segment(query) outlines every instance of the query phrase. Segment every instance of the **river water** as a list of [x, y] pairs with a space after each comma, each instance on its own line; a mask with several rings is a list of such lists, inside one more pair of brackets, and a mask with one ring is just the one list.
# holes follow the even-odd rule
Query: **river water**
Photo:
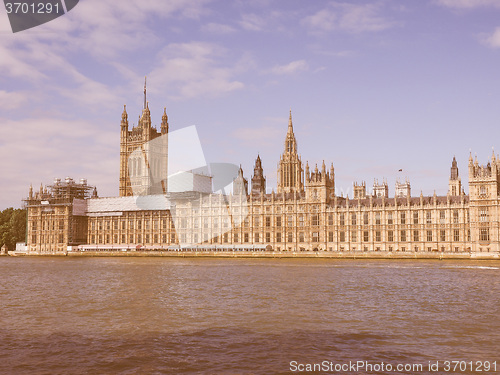
[[[0, 258], [0, 374], [249, 374], [340, 373], [361, 374], [370, 373], [417, 374], [479, 373], [476, 362], [496, 364], [496, 373], [500, 373], [500, 261], [460, 261], [275, 259], [62, 258]], [[475, 362], [464, 371], [445, 371], [445, 361]], [[357, 361], [372, 364], [373, 368], [333, 367]], [[422, 368], [409, 371], [395, 368], [396, 364], [422, 364]], [[333, 366], [316, 372], [304, 371], [323, 362]], [[392, 371], [380, 367], [381, 363], [393, 365]], [[438, 360], [437, 370], [428, 368]]]

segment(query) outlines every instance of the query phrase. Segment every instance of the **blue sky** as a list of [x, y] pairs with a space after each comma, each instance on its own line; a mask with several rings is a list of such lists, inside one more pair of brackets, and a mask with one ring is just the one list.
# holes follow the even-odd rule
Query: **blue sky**
[[369, 188], [375, 179], [387, 179], [392, 197], [396, 178], [409, 178], [413, 195], [446, 194], [452, 157], [456, 155], [463, 183], [467, 181], [467, 162], [470, 149], [485, 165], [494, 147], [500, 152], [500, 0], [340, 1], [255, 0], [251, 1], [169, 0], [82, 0], [69, 14], [41, 26], [12, 35], [4, 7], [0, 7], [0, 160], [0, 208], [20, 207], [31, 183], [35, 187], [52, 182], [54, 177], [87, 178], [90, 184], [96, 185], [101, 196], [118, 196], [119, 130], [122, 108], [126, 103], [131, 126], [141, 114], [144, 76], [148, 76], [148, 98], [154, 125], [159, 125], [166, 106], [171, 130], [196, 124], [207, 161], [239, 163], [250, 180], [257, 152], [261, 155], [269, 188], [275, 188], [277, 164], [282, 151], [290, 107], [302, 162], [334, 164], [337, 190], [350, 193], [353, 181], [366, 181]]

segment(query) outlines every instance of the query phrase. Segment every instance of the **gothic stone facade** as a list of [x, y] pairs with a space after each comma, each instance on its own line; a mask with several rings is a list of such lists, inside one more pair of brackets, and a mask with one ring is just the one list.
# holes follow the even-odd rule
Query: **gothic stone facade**
[[[98, 199], [95, 189], [92, 195], [86, 183], [77, 184], [69, 180], [63, 183], [59, 181], [35, 194], [30, 190], [26, 203], [28, 214], [27, 248], [30, 253], [52, 253], [63, 252], [70, 246], [93, 249], [136, 249], [164, 250], [182, 246], [227, 249], [252, 249], [280, 251], [344, 251], [463, 252], [500, 252], [499, 208], [500, 192], [500, 161], [494, 154], [487, 165], [481, 167], [477, 160], [469, 159], [469, 195], [464, 195], [455, 158], [452, 163], [448, 194], [444, 196], [411, 196], [410, 182], [398, 183], [395, 197], [389, 198], [387, 183], [375, 184], [372, 195], [366, 194], [366, 183], [355, 184], [353, 198], [335, 195], [335, 177], [333, 165], [327, 170], [325, 163], [311, 171], [308, 164], [303, 168], [293, 129], [291, 112], [283, 151], [278, 166], [278, 183], [277, 192], [266, 193], [266, 184], [260, 157], [256, 160], [250, 193], [241, 168], [235, 183], [236, 189], [233, 195], [226, 196], [194, 192], [174, 196], [168, 193], [138, 197], [132, 196], [127, 155], [153, 138], [169, 131], [165, 112], [160, 133], [151, 128], [148, 106], [146, 102], [138, 128], [129, 131], [126, 111], [122, 116], [120, 179], [120, 197]], [[169, 198], [169, 204], [165, 204], [165, 197]], [[146, 199], [140, 205], [139, 198]]]

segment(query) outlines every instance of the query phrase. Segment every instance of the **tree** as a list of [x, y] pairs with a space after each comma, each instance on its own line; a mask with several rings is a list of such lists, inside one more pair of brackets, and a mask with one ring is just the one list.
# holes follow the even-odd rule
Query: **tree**
[[8, 208], [0, 212], [0, 247], [6, 244], [9, 250], [14, 250], [16, 242], [24, 242], [26, 233], [26, 209], [18, 209]]

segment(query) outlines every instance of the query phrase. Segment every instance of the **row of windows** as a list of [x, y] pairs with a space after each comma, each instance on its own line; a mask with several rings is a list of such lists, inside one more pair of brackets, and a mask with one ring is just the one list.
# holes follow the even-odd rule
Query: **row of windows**
[[[128, 236], [123, 233], [120, 237], [118, 234], [112, 235], [108, 234], [104, 235], [90, 235], [90, 243], [104, 244], [117, 243], [127, 243], [127, 238], [129, 243], [143, 243], [156, 243], [176, 243], [176, 237], [173, 233], [169, 236], [166, 234], [161, 235], [156, 234], [134, 235], [132, 234]], [[215, 243], [221, 242], [228, 243], [230, 239], [229, 233], [225, 233], [218, 237], [211, 238], [207, 233], [203, 234], [194, 233], [191, 237], [184, 233], [179, 235], [182, 243], [191, 241], [195, 243], [211, 241]], [[267, 232], [262, 236], [258, 233], [254, 234], [253, 240], [256, 244], [264, 240], [267, 244], [271, 242], [271, 233]], [[249, 243], [251, 237], [249, 233], [244, 233], [241, 238], [245, 243]], [[275, 239], [278, 243], [282, 242], [285, 238], [282, 233], [278, 232]], [[233, 233], [233, 242], [238, 243], [240, 238], [238, 233]], [[299, 242], [305, 242], [304, 232], [299, 233]], [[293, 242], [293, 235], [290, 231], [286, 237], [289, 242]], [[315, 232], [311, 235], [319, 241], [319, 232]]]
[[[433, 235], [433, 231], [427, 230], [423, 233], [425, 237], [421, 238], [419, 230], [408, 231], [404, 230], [396, 232], [397, 231], [388, 230], [386, 238], [387, 242], [395, 242], [397, 234], [399, 233], [399, 241], [404, 242], [409, 241], [411, 233], [411, 240], [417, 242], [425, 239], [428, 242], [438, 241], [442, 242], [451, 241], [458, 242], [465, 239], [461, 238], [459, 229], [455, 229], [448, 235], [446, 230], [441, 230], [436, 234], [438, 234], [437, 238]], [[362, 231], [362, 242], [370, 242], [370, 231]], [[375, 235], [374, 242], [382, 242], [382, 231], [375, 231]], [[351, 237], [350, 238], [352, 242], [358, 242], [358, 231], [350, 232]], [[339, 242], [346, 242], [346, 235], [348, 232], [341, 231], [339, 234]], [[333, 232], [329, 232], [329, 242], [333, 242]], [[467, 241], [470, 241], [470, 230], [467, 231]]]
[[[279, 205], [274, 205], [274, 213], [280, 214], [278, 213], [307, 212], [316, 213], [320, 212], [320, 205], [301, 205], [297, 206], [289, 205], [282, 209]], [[231, 207], [224, 206], [223, 208], [211, 208], [213, 209], [206, 208], [202, 209], [203, 216], [206, 216], [210, 214], [217, 215], [221, 213], [225, 213], [229, 211], [234, 214], [240, 212], [240, 207], [231, 206]], [[249, 206], [247, 207], [241, 207], [241, 212], [244, 213], [248, 211], [249, 214], [258, 214], [271, 213], [273, 206], [272, 205], [264, 207], [254, 206], [253, 208]], [[188, 209], [179, 207], [178, 212], [179, 216], [192, 214], [197, 216], [200, 212], [200, 209], [192, 207]], [[430, 219], [436, 211], [433, 209], [426, 209], [425, 212], [426, 219]], [[452, 220], [459, 220], [459, 209], [454, 209], [452, 215]], [[439, 209], [439, 219], [445, 219], [447, 210], [443, 209]], [[392, 220], [394, 212], [388, 211], [386, 214], [388, 220]], [[381, 212], [375, 212], [375, 215], [381, 215]], [[219, 205], [224, 203], [217, 201], [215, 204], [219, 203]], [[407, 212], [400, 212], [404, 216]], [[310, 206], [310, 210], [306, 209]]]
[[116, 218], [112, 220], [99, 221], [93, 220], [90, 221], [90, 230], [104, 230], [102, 229], [111, 230], [112, 227], [114, 230], [118, 230], [121, 226], [121, 230], [127, 230], [125, 229], [134, 230], [132, 229], [142, 230], [143, 226], [147, 230], [151, 229], [158, 230], [161, 225], [161, 229], [166, 230], [170, 227], [170, 228], [174, 228], [174, 224], [171, 220], [165, 219], [160, 220], [156, 219], [152, 221], [148, 220], [136, 219], [138, 220], [133, 219], [125, 220], [118, 221]]
[[[416, 242], [423, 241], [431, 242], [438, 241], [442, 242], [451, 241], [458, 242], [465, 239], [460, 235], [460, 230], [455, 229], [450, 233], [444, 230], [440, 230], [437, 234], [437, 238], [433, 235], [433, 231], [428, 230], [423, 232], [423, 236], [421, 238], [421, 231], [416, 230], [412, 231], [394, 231], [390, 230], [386, 232], [386, 242], [396, 242], [399, 234], [399, 241], [402, 242], [412, 241]], [[172, 234], [154, 234], [120, 235], [116, 234], [94, 235], [90, 236], [90, 243], [107, 244], [112, 243], [143, 243], [165, 243], [175, 243], [176, 236], [173, 232]], [[191, 237], [185, 233], [180, 233], [181, 242], [189, 242], [191, 241], [195, 243], [211, 241], [214, 243], [229, 243], [231, 234], [225, 233], [218, 237], [211, 238], [208, 233], [203, 234], [193, 233]], [[240, 238], [239, 233], [232, 233], [233, 242], [237, 243], [241, 241], [248, 244], [252, 238], [253, 243], [272, 243], [272, 236], [270, 232], [265, 233], [253, 233], [253, 239], [250, 233], [243, 233]], [[371, 238], [371, 231], [354, 231], [350, 232], [340, 231], [338, 240], [341, 242], [370, 242]], [[276, 232], [275, 237], [275, 243], [287, 242], [291, 243], [294, 242], [293, 232], [285, 232], [287, 233]], [[489, 229], [481, 229], [480, 234], [480, 240], [485, 241], [489, 240]], [[319, 242], [321, 237], [319, 232], [313, 231], [310, 239], [314, 242]], [[382, 231], [375, 231], [373, 240], [376, 242], [382, 242]], [[327, 242], [335, 242], [334, 231], [327, 232]], [[304, 232], [298, 232], [298, 242], [304, 243], [306, 239]], [[470, 241], [470, 230], [467, 233], [467, 241]], [[33, 243], [36, 243], [36, 236], [33, 236]], [[350, 234], [350, 239], [346, 238]]]
[[[362, 224], [369, 225], [369, 213], [367, 212], [363, 214], [351, 213], [350, 216], [350, 223], [353, 225]], [[387, 212], [386, 217], [386, 223], [390, 225], [395, 224], [396, 220], [392, 212]], [[433, 211], [425, 211], [425, 223], [429, 224], [433, 223]], [[407, 220], [407, 212], [400, 212], [400, 224], [406, 224], [411, 222], [411, 220]], [[439, 223], [446, 223], [446, 210], [439, 210]], [[459, 210], [454, 210], [452, 214], [452, 223], [459, 223]], [[319, 214], [311, 214], [311, 221], [312, 225], [319, 225]], [[373, 219], [375, 224], [382, 224], [381, 214], [380, 212], [376, 212]], [[411, 218], [414, 224], [419, 224], [419, 212], [414, 211]], [[339, 220], [340, 225], [345, 225], [347, 214], [343, 213], [340, 213]], [[267, 227], [271, 227], [272, 217], [267, 215], [264, 219], [264, 225]], [[274, 218], [276, 226], [282, 226], [282, 221], [285, 217], [278, 216]], [[253, 218], [254, 226], [260, 226], [261, 220], [260, 215]], [[328, 225], [334, 225], [334, 214], [328, 214]], [[293, 224], [294, 215], [286, 215], [287, 224]], [[305, 221], [303, 214], [299, 214], [297, 218], [299, 224]], [[248, 224], [248, 217], [246, 221]]]
[[42, 235], [32, 234], [31, 237], [31, 243], [33, 244], [37, 244], [37, 240], [40, 240], [41, 245], [42, 244], [51, 244], [55, 243], [62, 244], [64, 243], [64, 233], [60, 233], [56, 235]]
[[[275, 226], [280, 227], [284, 226], [283, 223], [284, 219], [286, 219], [286, 225], [289, 227], [293, 227], [294, 223], [294, 215], [287, 215], [286, 218], [279, 216], [275, 217]], [[316, 226], [320, 226], [320, 219], [318, 214], [312, 214], [311, 217], [311, 225]], [[299, 227], [305, 227], [305, 219], [304, 215], [299, 215], [297, 219]], [[264, 223], [265, 227], [271, 227], [272, 220], [270, 216], [266, 216], [264, 219]], [[261, 223], [260, 217], [254, 217], [253, 221], [254, 227], [259, 227]], [[250, 221], [248, 217], [244, 221], [244, 227], [248, 227]]]
[[[42, 220], [41, 223], [41, 230], [64, 230], [65, 227], [63, 219], [57, 219], [49, 220], [51, 219], [47, 220]], [[29, 224], [31, 225], [31, 230], [34, 231], [38, 230], [39, 226], [37, 221], [33, 221]]]
[[[118, 230], [120, 226], [122, 230], [132, 229], [142, 230], [143, 228], [147, 230], [151, 229], [158, 230], [160, 227], [165, 230], [174, 228], [174, 222], [168, 219], [154, 220], [120, 220], [115, 219], [102, 221], [90, 220], [90, 230], [111, 230], [112, 226], [114, 230]], [[219, 228], [219, 218], [213, 218], [211, 226], [209, 218], [203, 218], [203, 228], [207, 229], [210, 227]], [[48, 221], [42, 221], [42, 229], [56, 229], [56, 220], [50, 220]], [[320, 226], [320, 219], [318, 213], [311, 215], [311, 226]], [[229, 217], [221, 218], [221, 228], [230, 228], [230, 223]], [[480, 209], [480, 221], [487, 221], [487, 207]], [[189, 223], [187, 217], [180, 220], [180, 228], [188, 228]], [[303, 215], [298, 215], [298, 227], [305, 227], [305, 220]], [[283, 227], [282, 217], [279, 216], [275, 218], [275, 227]], [[288, 227], [293, 227], [294, 222], [292, 214], [286, 217]], [[392, 225], [394, 222], [393, 215], [390, 211], [387, 215], [387, 224]], [[400, 212], [400, 224], [406, 224], [406, 212]], [[357, 225], [357, 214], [352, 212], [351, 216], [351, 225]], [[369, 225], [369, 217], [368, 213], [363, 213], [363, 225]], [[264, 217], [265, 227], [271, 227], [271, 216]], [[192, 221], [192, 227], [196, 229], [200, 227], [200, 220], [196, 219]], [[381, 224], [380, 213], [375, 213], [375, 225]], [[58, 230], [64, 230], [64, 220], [60, 219], [57, 226]], [[341, 212], [339, 223], [341, 225], [345, 225], [345, 214]], [[253, 223], [255, 227], [260, 227], [260, 217], [255, 217]], [[418, 212], [413, 212], [413, 219], [414, 224], [418, 224]], [[453, 222], [458, 224], [458, 212], [456, 209], [453, 214], [454, 219]], [[333, 213], [328, 216], [328, 224], [333, 226]], [[427, 223], [431, 223], [431, 211], [426, 212]], [[32, 230], [37, 230], [37, 221], [32, 221]], [[247, 217], [244, 222], [244, 227], [249, 228], [249, 218]], [[440, 216], [444, 222], [445, 211], [440, 211]]]
[[[280, 227], [284, 226], [284, 221], [286, 218], [286, 226], [290, 227], [294, 226], [294, 215], [288, 215], [285, 217], [278, 216], [274, 218], [274, 223], [276, 227]], [[320, 226], [320, 214], [312, 214], [310, 217], [310, 224], [313, 226]], [[302, 214], [297, 217], [297, 227], [304, 227], [306, 223], [306, 218]], [[358, 224], [358, 215], [355, 213], [350, 213], [350, 222], [353, 226]], [[265, 216], [262, 224], [266, 227], [271, 227], [272, 223], [272, 216]], [[364, 213], [359, 224], [369, 225], [369, 213]], [[253, 218], [253, 227], [261, 227], [261, 217], [258, 216]], [[188, 228], [190, 223], [188, 218], [181, 218], [181, 228]], [[395, 223], [392, 212], [387, 213], [387, 224], [391, 225]], [[374, 223], [379, 226], [382, 222], [380, 213], [375, 213], [374, 218]], [[222, 222], [221, 227], [228, 228], [230, 220], [229, 217], [225, 217], [220, 220]], [[346, 214], [342, 213], [339, 216], [339, 225], [346, 225]], [[431, 211], [426, 211], [426, 224], [432, 224], [432, 215]], [[406, 216], [406, 212], [400, 212], [400, 224], [407, 224]], [[413, 212], [413, 224], [419, 224], [419, 212]], [[200, 219], [194, 218], [192, 221], [192, 227], [196, 228], [200, 228]], [[459, 223], [459, 214], [457, 209], [453, 213], [453, 223]], [[210, 224], [210, 218], [203, 218], [203, 228], [209, 228]], [[219, 228], [219, 218], [212, 218], [212, 227]], [[328, 225], [334, 225], [334, 214], [328, 214]], [[440, 213], [440, 218], [439, 222], [445, 224], [445, 212], [443, 209]], [[243, 222], [244, 227], [250, 227], [250, 218], [246, 217]]]
[[116, 244], [137, 243], [146, 243], [153, 243], [157, 244], [162, 243], [176, 243], [176, 237], [174, 233], [170, 235], [164, 234], [161, 235], [157, 234], [149, 235], [151, 234], [145, 234], [144, 237], [140, 234], [136, 235], [131, 234], [128, 236], [124, 234], [120, 236], [117, 234], [112, 235], [108, 234], [104, 235], [90, 235], [90, 244], [110, 244], [111, 242]]
[[[41, 208], [33, 207], [29, 207], [30, 214], [33, 215], [37, 215], [41, 213], [45, 213], [44, 214], [48, 213], [47, 208], [48, 207]], [[66, 210], [66, 207], [50, 207], [50, 213], [62, 215], [65, 214]]]
[[[399, 212], [399, 223], [404, 225], [408, 223], [419, 224], [419, 211], [414, 211], [411, 215], [407, 215], [407, 212]], [[357, 225], [359, 220], [359, 223], [365, 225], [369, 225], [369, 212], [364, 212], [358, 219], [357, 213], [350, 213], [350, 221], [351, 225]], [[395, 215], [391, 212], [386, 212], [386, 223], [389, 225], [395, 224], [396, 220]], [[427, 210], [425, 213], [425, 223], [429, 224], [433, 224], [433, 211]], [[446, 210], [439, 210], [439, 223], [443, 224], [446, 223]], [[376, 211], [374, 214], [374, 223], [378, 225], [382, 224], [381, 213]], [[459, 210], [453, 210], [452, 217], [452, 223], [459, 223]], [[339, 225], [346, 225], [346, 218], [347, 214], [341, 213], [339, 217]], [[329, 214], [329, 225], [333, 225], [333, 215]], [[467, 221], [469, 221], [468, 212], [467, 213]]]

